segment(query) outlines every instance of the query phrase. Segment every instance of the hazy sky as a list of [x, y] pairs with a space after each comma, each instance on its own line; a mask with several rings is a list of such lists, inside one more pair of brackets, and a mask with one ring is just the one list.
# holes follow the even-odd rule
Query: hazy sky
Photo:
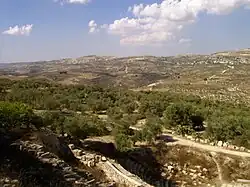
[[94, 54], [97, 55], [114, 55], [118, 56], [139, 55], [160, 55], [165, 56], [186, 53], [207, 53], [224, 50], [250, 47], [250, 0], [0, 0], [0, 62], [27, 61], [56, 59], [68, 57], [75, 57]]

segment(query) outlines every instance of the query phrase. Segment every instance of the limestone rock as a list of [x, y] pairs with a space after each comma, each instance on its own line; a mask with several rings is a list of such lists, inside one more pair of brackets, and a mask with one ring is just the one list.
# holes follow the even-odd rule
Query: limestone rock
[[194, 168], [201, 169], [201, 166], [197, 165], [198, 166], [194, 166], [196, 167]]
[[223, 143], [222, 141], [218, 141], [217, 146], [222, 147]]
[[198, 175], [197, 174], [193, 174], [192, 179], [196, 179]]
[[13, 184], [17, 184], [19, 181], [16, 179], [15, 179], [10, 182]]
[[45, 158], [53, 158], [53, 156], [48, 152], [41, 154], [40, 157]]
[[75, 145], [74, 144], [70, 144], [68, 145], [71, 150], [75, 148]]
[[184, 170], [181, 172], [185, 175], [187, 175], [187, 172]]
[[172, 171], [174, 168], [174, 167], [170, 165], [166, 168], [168, 168], [168, 171]]
[[193, 169], [191, 169], [189, 170], [193, 173], [196, 173], [197, 171]]
[[240, 147], [240, 151], [244, 152], [246, 149], [245, 147]]
[[207, 172], [208, 170], [205, 168], [202, 169], [203, 172]]
[[215, 144], [216, 143], [212, 142], [208, 145], [214, 146]]
[[74, 149], [73, 152], [74, 152], [76, 156], [81, 156], [85, 153], [81, 150], [79, 149]]
[[10, 181], [7, 177], [4, 181], [5, 183], [9, 183]]
[[67, 178], [66, 181], [72, 182], [77, 180], [74, 178]]
[[209, 143], [209, 141], [210, 140], [206, 139], [204, 141], [205, 144]]
[[187, 139], [190, 140], [194, 137], [191, 136], [186, 136]]
[[72, 170], [72, 168], [70, 167], [64, 167], [63, 170], [67, 172], [71, 172]]
[[107, 158], [103, 156], [101, 157], [101, 161], [105, 162], [106, 160], [107, 162]]
[[223, 145], [223, 147], [228, 147], [229, 146], [228, 142], [224, 142]]

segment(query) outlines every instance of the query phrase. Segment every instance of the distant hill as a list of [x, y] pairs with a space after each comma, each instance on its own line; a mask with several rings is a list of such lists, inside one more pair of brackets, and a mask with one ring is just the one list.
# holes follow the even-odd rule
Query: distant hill
[[250, 48], [246, 48], [248, 49], [244, 49], [232, 51], [219, 52], [215, 53], [215, 55], [230, 56], [241, 56], [250, 57]]
[[250, 49], [242, 49], [244, 50], [220, 52], [209, 55], [183, 55], [163, 57], [143, 56], [125, 57], [121, 58], [109, 56], [86, 56], [78, 58], [59, 59], [59, 60], [33, 62], [29, 63], [19, 63], [5, 64], [0, 66], [0, 73], [1, 77], [14, 79], [16, 78], [21, 79], [26, 78], [47, 79], [64, 84], [72, 84], [95, 85], [110, 86], [144, 90], [170, 90], [178, 92], [186, 92], [209, 97], [217, 97], [230, 100], [235, 99], [244, 99], [248, 100], [248, 93], [250, 93]]

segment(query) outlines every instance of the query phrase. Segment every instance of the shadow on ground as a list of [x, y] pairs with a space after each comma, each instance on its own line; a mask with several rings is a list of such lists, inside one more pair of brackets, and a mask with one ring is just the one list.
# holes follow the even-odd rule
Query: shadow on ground
[[59, 169], [54, 167], [50, 164], [43, 163], [30, 153], [26, 151], [20, 149], [19, 145], [10, 145], [12, 139], [4, 139], [2, 135], [1, 141], [0, 154], [0, 169], [1, 177], [7, 177], [11, 179], [18, 179], [20, 187], [65, 187], [69, 187], [73, 185], [65, 180], [62, 174]]
[[[35, 151], [23, 148], [20, 144], [16, 144], [15, 141], [19, 139], [23, 136], [23, 132], [18, 133], [12, 132], [4, 133], [0, 131], [0, 178], [7, 178], [11, 180], [18, 180], [18, 186], [21, 187], [74, 187], [74, 181], [67, 181], [65, 177], [66, 166], [53, 166], [52, 164], [43, 162], [38, 159]], [[92, 180], [93, 178], [92, 174], [86, 171], [76, 167], [72, 167], [74, 173], [78, 176], [83, 179]], [[95, 182], [90, 184], [93, 186], [100, 186]], [[67, 149], [63, 147], [66, 151], [65, 156], [69, 155]], [[72, 165], [66, 158], [65, 162], [72, 166]], [[58, 153], [58, 150], [54, 150], [54, 153]], [[74, 158], [71, 154], [69, 158]], [[74, 159], [73, 166], [76, 164]], [[3, 185], [0, 180], [0, 186]], [[60, 154], [64, 151], [59, 151]], [[53, 152], [52, 147], [50, 151]], [[63, 156], [59, 154], [58, 157]], [[70, 175], [66, 178], [69, 179]]]
[[94, 151], [112, 159], [114, 159], [122, 166], [131, 173], [136, 175], [149, 184], [159, 187], [169, 187], [176, 186], [175, 182], [162, 177], [162, 167], [157, 161], [153, 154], [152, 150], [150, 148], [146, 147], [139, 147], [135, 149], [129, 151], [123, 152], [118, 151], [115, 147], [113, 143], [106, 143], [99, 141], [93, 141], [87, 140], [82, 143], [81, 148], [86, 149], [90, 151]]
[[166, 142], [176, 142], [179, 140], [174, 139], [172, 136], [163, 134], [164, 135], [160, 135], [155, 139], [160, 140]]

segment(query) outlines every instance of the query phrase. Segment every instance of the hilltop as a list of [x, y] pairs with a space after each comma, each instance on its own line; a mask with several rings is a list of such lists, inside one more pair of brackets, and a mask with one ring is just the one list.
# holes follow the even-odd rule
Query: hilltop
[[248, 48], [244, 49], [231, 51], [227, 51], [215, 53], [215, 55], [228, 56], [241, 56], [250, 57], [250, 48]]

